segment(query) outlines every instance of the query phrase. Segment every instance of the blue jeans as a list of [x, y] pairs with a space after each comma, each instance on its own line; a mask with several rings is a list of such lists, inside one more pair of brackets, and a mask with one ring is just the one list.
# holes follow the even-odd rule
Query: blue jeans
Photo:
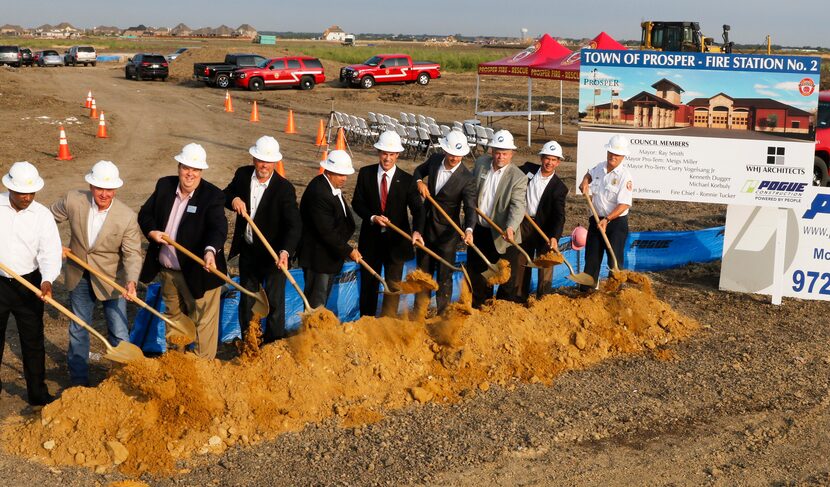
[[[88, 371], [88, 361], [90, 346], [90, 340], [88, 331], [78, 324], [71, 322], [69, 328], [68, 368], [73, 385], [85, 385], [89, 384]], [[116, 346], [122, 341], [127, 341], [129, 337], [129, 329], [126, 311], [126, 300], [122, 298], [101, 301], [108, 328], [107, 338], [112, 346]], [[85, 274], [74, 289], [70, 293], [70, 298], [72, 310], [80, 319], [91, 325], [95, 306], [98, 301], [94, 294], [88, 274]]]

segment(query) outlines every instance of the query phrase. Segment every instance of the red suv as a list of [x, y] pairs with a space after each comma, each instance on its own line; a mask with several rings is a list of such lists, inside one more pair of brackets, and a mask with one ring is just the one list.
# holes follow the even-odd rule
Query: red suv
[[254, 67], [235, 70], [231, 75], [237, 87], [246, 88], [252, 91], [259, 91], [267, 87], [287, 86], [292, 87], [298, 86], [302, 90], [312, 89], [316, 84], [325, 82], [324, 68], [318, 58], [298, 56], [276, 58], [265, 61]]

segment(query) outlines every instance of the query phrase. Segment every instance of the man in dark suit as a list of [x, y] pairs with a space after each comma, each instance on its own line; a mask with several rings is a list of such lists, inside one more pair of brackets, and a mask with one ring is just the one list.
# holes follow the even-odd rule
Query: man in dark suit
[[[220, 189], [202, 178], [202, 171], [208, 168], [205, 150], [198, 144], [192, 143], [185, 146], [180, 154], [174, 158], [178, 163], [178, 176], [167, 176], [158, 180], [154, 191], [140, 209], [137, 221], [149, 243], [139, 278], [144, 283], [152, 281], [157, 274], [161, 274], [162, 294], [166, 307], [166, 314], [175, 321], [184, 313], [196, 324], [197, 332], [196, 353], [202, 358], [215, 359], [218, 341], [219, 312], [221, 288], [224, 281], [207, 270], [213, 268], [226, 273], [226, 265], [223, 248], [227, 235], [227, 220], [224, 213], [224, 195]], [[206, 268], [201, 268], [194, 260], [178, 253], [174, 247], [164, 242], [165, 235], [197, 255], [203, 256]]]
[[[447, 136], [439, 139], [439, 144], [445, 154], [435, 154], [417, 168], [414, 172], [419, 193], [425, 197], [429, 194], [465, 233], [465, 243], [472, 242], [475, 223], [476, 188], [472, 173], [463, 165], [462, 160], [470, 151], [466, 137], [460, 131], [451, 131]], [[419, 230], [423, 237], [427, 247], [449, 262], [454, 263], [456, 251], [461, 237], [439, 211], [429, 202], [425, 200], [423, 224]], [[437, 271], [439, 288], [436, 294], [437, 311], [440, 315], [445, 311], [451, 300], [453, 270], [441, 264], [420, 249], [417, 253], [418, 267], [432, 276]], [[429, 300], [429, 291], [416, 294], [414, 316], [424, 316]], [[464, 211], [464, 221], [460, 218], [463, 205]]]
[[[248, 150], [253, 159], [252, 164], [237, 169], [232, 180], [224, 190], [226, 207], [237, 212], [229, 258], [239, 255], [240, 284], [255, 293], [263, 282], [269, 303], [269, 311], [263, 336], [263, 343], [269, 343], [287, 336], [285, 325], [285, 275], [276, 265], [287, 269], [289, 256], [296, 252], [301, 233], [301, 225], [295, 190], [291, 183], [274, 171], [277, 163], [282, 160], [279, 143], [273, 137], [263, 136]], [[246, 334], [252, 317], [253, 298], [242, 294], [238, 311], [243, 338]], [[278, 253], [279, 263], [275, 262], [273, 257], [242, 215], [243, 211], [248, 213], [274, 250]]]
[[[540, 256], [557, 246], [564, 227], [566, 198], [569, 190], [555, 172], [563, 157], [562, 147], [555, 141], [548, 141], [539, 153], [541, 164], [527, 162], [519, 168], [528, 176], [527, 201], [527, 212], [545, 233], [550, 241], [545, 241], [527, 220], [523, 220], [520, 229], [522, 240], [521, 245], [531, 258]], [[518, 300], [522, 302], [526, 302], [529, 292], [531, 270], [525, 266], [526, 258], [518, 252], [518, 261], [513, 268], [516, 279]], [[536, 293], [537, 299], [550, 290], [553, 267], [538, 269], [537, 289]]]
[[[385, 226], [388, 221], [408, 233], [410, 228], [408, 209], [416, 223], [422, 218], [422, 203], [411, 175], [396, 167], [398, 156], [404, 150], [397, 132], [385, 131], [374, 145], [378, 152], [379, 163], [361, 168], [358, 174], [352, 205], [355, 211], [362, 219], [358, 248], [367, 264], [380, 273], [383, 267], [387, 284], [396, 289], [402, 278], [403, 264], [414, 256], [413, 241], [423, 242], [419, 232], [413, 232], [411, 242]], [[360, 315], [376, 316], [378, 293], [378, 281], [367, 271], [361, 268], [360, 301]], [[400, 296], [384, 295], [381, 315], [386, 316], [396, 316]]]
[[359, 262], [361, 256], [360, 252], [348, 244], [356, 226], [351, 210], [342, 194], [342, 188], [345, 184], [348, 176], [355, 173], [350, 155], [344, 150], [335, 150], [330, 152], [326, 160], [320, 163], [323, 173], [311, 180], [301, 198], [300, 209], [303, 230], [299, 254], [299, 264], [303, 268], [304, 282], [304, 293], [312, 308], [325, 306], [332, 288], [334, 278], [340, 271], [346, 258]]

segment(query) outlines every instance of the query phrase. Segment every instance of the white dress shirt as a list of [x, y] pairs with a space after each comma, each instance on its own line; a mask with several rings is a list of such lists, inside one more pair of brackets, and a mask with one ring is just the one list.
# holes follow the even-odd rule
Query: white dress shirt
[[[34, 200], [26, 210], [16, 211], [11, 205], [8, 193], [1, 193], [0, 198], [0, 226], [3, 230], [0, 234], [0, 261], [19, 275], [25, 275], [39, 269], [42, 277], [42, 282], [54, 282], [60, 273], [62, 256], [62, 246], [58, 229], [51, 211]], [[4, 272], [0, 271], [0, 275], [8, 277]]]
[[[589, 172], [591, 179], [590, 187], [593, 203], [600, 217], [605, 217], [612, 212], [620, 204], [632, 205], [633, 195], [633, 185], [631, 173], [621, 164], [612, 171], [607, 173], [607, 162], [601, 162], [592, 168]], [[626, 216], [630, 210], [626, 209], [620, 216]]]
[[542, 176], [541, 168], [534, 174], [529, 176], [529, 181], [527, 189], [527, 212], [531, 217], [535, 217], [538, 210], [538, 206], [541, 198], [548, 184], [552, 179], [554, 173], [546, 177]]
[[338, 197], [345, 216], [349, 217], [348, 216], [343, 198], [341, 189], [335, 189], [328, 177], [324, 176], [324, 178], [328, 183], [331, 189], [333, 195]]
[[[256, 172], [254, 171], [251, 178], [250, 187], [250, 203], [249, 214], [252, 220], [255, 216], [255, 215], [264, 193], [273, 177], [273, 172], [270, 178], [264, 182], [260, 182], [257, 177]], [[253, 244], [253, 233], [250, 224], [246, 224], [245, 235], [245, 239], [248, 244]]]
[[93, 197], [89, 209], [87, 229], [88, 235], [88, 248], [92, 248], [106, 220], [108, 213], [112, 206], [112, 202], [106, 210], [100, 210]]
[[392, 179], [396, 170], [396, 165], [393, 165], [393, 167], [387, 171], [384, 171], [382, 165], [378, 164], [377, 182], [378, 186], [378, 193], [380, 196], [380, 190], [381, 186], [382, 176], [385, 173], [387, 176], [387, 196], [389, 190], [391, 186]]
[[[501, 177], [504, 173], [507, 166], [506, 166], [494, 171], [492, 165], [491, 165], [488, 171], [485, 182], [481, 189], [478, 200], [480, 210], [490, 217], [492, 215], [495, 203], [495, 197]], [[489, 228], [489, 224], [479, 216], [479, 224]]]
[[435, 186], [435, 193], [437, 194], [451, 177], [454, 173], [457, 168], [461, 165], [460, 163], [449, 169], [446, 166], [446, 160], [444, 160], [441, 165], [438, 171]]

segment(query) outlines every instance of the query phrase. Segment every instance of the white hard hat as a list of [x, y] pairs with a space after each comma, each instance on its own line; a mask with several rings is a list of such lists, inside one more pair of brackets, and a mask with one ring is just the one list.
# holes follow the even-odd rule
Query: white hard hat
[[512, 135], [509, 131], [505, 130], [500, 130], [495, 132], [492, 140], [489, 142], [488, 147], [496, 149], [506, 149], [513, 150], [517, 149], [514, 143], [514, 139]]
[[395, 131], [384, 131], [380, 136], [377, 142], [372, 147], [384, 152], [403, 152], [404, 148], [401, 143], [401, 138]]
[[194, 143], [190, 143], [184, 146], [181, 153], [174, 157], [176, 161], [184, 165], [197, 169], [207, 169], [208, 165], [206, 161], [206, 151], [201, 145]]
[[622, 135], [615, 135], [608, 142], [605, 147], [607, 151], [617, 155], [628, 156], [629, 154], [629, 143], [627, 139]]
[[27, 161], [15, 162], [11, 167], [8, 173], [2, 177], [2, 182], [5, 187], [12, 191], [19, 193], [35, 193], [44, 187], [44, 181], [39, 175], [36, 167]]
[[123, 183], [119, 176], [119, 171], [115, 164], [111, 161], [101, 160], [94, 165], [85, 177], [86, 182], [93, 186], [104, 189], [116, 189], [121, 187]]
[[441, 137], [438, 141], [440, 146], [444, 151], [446, 153], [453, 156], [466, 156], [471, 151], [465, 135], [458, 131], [450, 131], [445, 137]]
[[268, 136], [262, 136], [257, 140], [255, 145], [249, 148], [249, 153], [255, 158], [261, 161], [268, 162], [277, 162], [282, 160], [282, 155], [280, 152], [280, 147], [278, 142], [274, 137]]
[[543, 155], [554, 156], [559, 158], [563, 158], [563, 152], [561, 147], [559, 143], [555, 141], [550, 141], [545, 143], [538, 155]]
[[320, 162], [320, 167], [327, 171], [340, 175], [350, 175], [355, 172], [351, 158], [347, 152], [343, 150], [332, 150], [329, 154], [326, 160]]

